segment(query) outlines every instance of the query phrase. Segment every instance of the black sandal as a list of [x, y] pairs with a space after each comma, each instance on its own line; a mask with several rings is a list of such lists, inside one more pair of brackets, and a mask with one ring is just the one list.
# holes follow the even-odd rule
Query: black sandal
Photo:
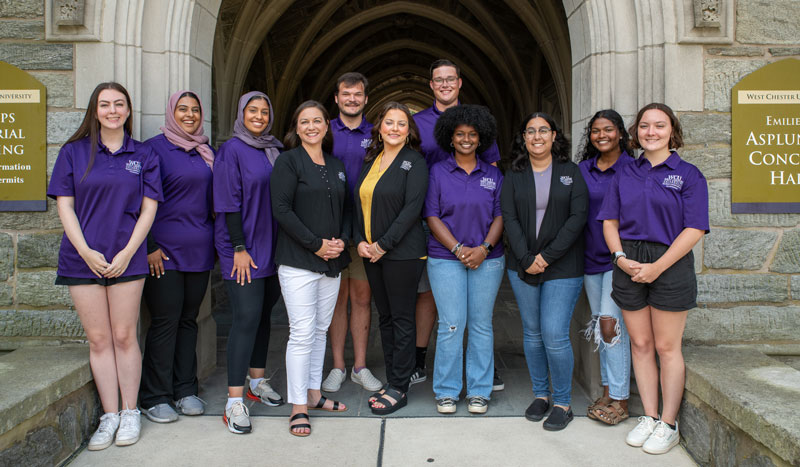
[[321, 396], [316, 405], [307, 407], [311, 410], [322, 410], [330, 412], [343, 412], [347, 410], [346, 405], [343, 409], [342, 406], [339, 401], [333, 401], [333, 408], [329, 409], [324, 407], [325, 402], [328, 400], [325, 396]]
[[[385, 393], [376, 400], [371, 407], [372, 413], [378, 415], [387, 415], [393, 413], [401, 408], [406, 406], [408, 402], [406, 394], [396, 389], [390, 387], [386, 389]], [[374, 404], [379, 402], [385, 406], [381, 408], [373, 406]], [[388, 396], [395, 400], [394, 404], [386, 397]]]
[[[309, 420], [309, 416], [304, 413], [298, 413], [290, 418], [290, 422], [289, 430], [290, 434], [300, 437], [308, 437], [311, 433], [311, 425], [308, 423], [300, 423], [292, 425], [291, 422], [292, 422], [298, 419], [304, 419]], [[308, 428], [309, 432], [308, 433], [292, 431], [297, 428]]]
[[373, 404], [384, 395], [389, 386], [387, 382], [380, 390], [372, 394], [368, 399], [368, 407], [372, 407]]

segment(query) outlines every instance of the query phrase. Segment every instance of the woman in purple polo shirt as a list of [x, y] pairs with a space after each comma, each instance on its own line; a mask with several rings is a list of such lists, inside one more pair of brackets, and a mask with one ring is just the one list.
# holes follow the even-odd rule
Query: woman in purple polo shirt
[[213, 186], [214, 208], [216, 212], [214, 239], [233, 316], [227, 346], [228, 398], [223, 418], [230, 432], [238, 434], [251, 432], [249, 412], [243, 401], [246, 376], [251, 377], [245, 397], [269, 406], [277, 406], [285, 403], [280, 395], [273, 390], [265, 376], [265, 370], [270, 333], [270, 320], [272, 308], [280, 297], [280, 290], [274, 258], [277, 225], [272, 216], [270, 186], [274, 164], [283, 145], [269, 133], [273, 123], [273, 111], [270, 99], [263, 93], [254, 90], [240, 97], [232, 138], [221, 146], [214, 163]]
[[[645, 414], [639, 418], [639, 424], [627, 434], [626, 442], [652, 454], [666, 453], [680, 441], [676, 418], [684, 389], [684, 366], [681, 343], [688, 310], [696, 306], [697, 289], [692, 248], [709, 229], [707, 182], [701, 172], [694, 166], [682, 160], [676, 151], [683, 143], [680, 123], [669, 106], [653, 102], [639, 111], [634, 124], [629, 130], [634, 148], [643, 148], [643, 155], [623, 168], [614, 176], [597, 218], [603, 220], [604, 236], [614, 262], [612, 298], [621, 309], [630, 336], [634, 371]], [[659, 418], [659, 379], [663, 398], [663, 407]], [[661, 375], [656, 362], [656, 351], [659, 357]]]
[[621, 116], [611, 108], [596, 113], [587, 124], [581, 158], [579, 166], [589, 192], [588, 218], [585, 230], [584, 285], [592, 313], [592, 318], [585, 332], [588, 339], [594, 338], [599, 354], [603, 395], [587, 408], [588, 417], [614, 425], [628, 418], [628, 403], [630, 383], [630, 340], [619, 308], [611, 298], [612, 270], [611, 257], [603, 235], [603, 222], [596, 217], [613, 176], [634, 159], [628, 154], [630, 139]]
[[203, 402], [198, 398], [197, 363], [195, 350], [197, 341], [197, 318], [215, 260], [213, 239], [212, 176], [214, 153], [203, 131], [203, 114], [199, 98], [191, 91], [180, 91], [171, 96], [167, 105], [162, 133], [145, 142], [159, 158], [164, 197], [148, 237], [148, 260], [150, 275], [145, 282], [144, 295], [151, 317], [151, 323], [147, 333], [139, 398], [143, 412], [152, 422], [165, 423], [177, 420], [179, 412], [185, 415], [201, 415], [204, 411]]
[[428, 189], [423, 214], [432, 233], [428, 240], [428, 273], [434, 297], [438, 306], [438, 328], [433, 380], [433, 388], [439, 413], [454, 413], [462, 387], [463, 333], [468, 329], [468, 343], [466, 351], [466, 395], [469, 413], [486, 413], [491, 394], [493, 379], [493, 336], [492, 319], [494, 303], [504, 271], [502, 236], [503, 226], [500, 204], [500, 195], [503, 177], [499, 169], [475, 157], [494, 143], [497, 123], [486, 107], [474, 105], [462, 105], [447, 109], [437, 121], [434, 136], [442, 150], [454, 152], [451, 156], [433, 165], [430, 170]]
[[582, 287], [584, 254], [583, 231], [587, 216], [588, 195], [586, 186], [578, 166], [569, 160], [569, 142], [549, 115], [537, 112], [524, 119], [512, 145], [512, 169], [506, 173], [501, 195], [502, 214], [510, 248], [508, 276], [518, 304], [522, 321], [525, 353], [535, 398], [525, 412], [525, 417], [532, 421], [541, 421], [552, 404], [552, 410], [542, 427], [550, 431], [563, 430], [573, 418], [571, 404], [571, 385], [574, 363], [569, 331], [572, 313]]
[[[155, 216], [158, 201], [162, 200], [158, 158], [147, 146], [131, 138], [131, 100], [125, 88], [116, 82], [99, 84], [92, 93], [83, 122], [58, 153], [47, 195], [57, 200], [58, 212], [65, 232], [60, 248], [56, 284], [67, 286], [89, 341], [90, 363], [104, 412], [97, 430], [89, 441], [88, 450], [104, 450], [113, 442], [121, 446], [133, 444], [139, 439], [140, 415], [136, 408], [142, 361], [137, 338], [137, 327], [142, 290], [148, 269], [144, 240]], [[118, 411], [121, 394], [122, 412]]]

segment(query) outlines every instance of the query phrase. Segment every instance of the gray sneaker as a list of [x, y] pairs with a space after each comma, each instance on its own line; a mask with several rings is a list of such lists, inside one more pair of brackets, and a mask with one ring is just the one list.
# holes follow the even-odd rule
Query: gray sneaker
[[168, 403], [160, 403], [148, 409], [143, 408], [142, 411], [149, 420], [156, 423], [170, 423], [178, 420], [178, 414]]
[[114, 440], [114, 437], [120, 423], [120, 416], [115, 413], [105, 413], [100, 419], [99, 425], [96, 431], [91, 438], [88, 445], [88, 450], [93, 451], [103, 450], [109, 447]]
[[190, 416], [202, 415], [204, 412], [204, 405], [207, 403], [197, 396], [193, 395], [184, 397], [174, 403], [179, 414]]

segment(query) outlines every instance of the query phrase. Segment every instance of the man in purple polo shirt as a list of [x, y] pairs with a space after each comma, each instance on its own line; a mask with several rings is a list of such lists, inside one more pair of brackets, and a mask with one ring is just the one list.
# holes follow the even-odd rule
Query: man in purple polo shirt
[[[348, 298], [350, 301], [350, 327], [354, 350], [354, 364], [350, 376], [352, 380], [370, 391], [378, 391], [383, 385], [366, 367], [366, 356], [371, 314], [371, 293], [362, 262], [353, 245], [349, 255], [354, 259], [342, 273], [339, 293], [329, 331], [333, 360], [333, 368], [322, 384], [322, 390], [329, 392], [337, 392], [346, 378], [344, 350], [348, 326]], [[368, 99], [368, 81], [361, 73], [348, 72], [338, 78], [335, 91], [335, 100], [339, 109], [339, 116], [331, 121], [330, 126], [334, 141], [332, 155], [344, 163], [346, 173], [348, 192], [348, 202], [352, 202], [355, 185], [359, 177], [364, 161], [366, 150], [371, 142], [371, 131], [373, 126], [364, 117], [363, 112]]]
[[[429, 169], [436, 163], [451, 157], [449, 153], [440, 148], [434, 136], [434, 127], [442, 112], [451, 107], [459, 105], [459, 94], [462, 83], [459, 67], [452, 61], [445, 59], [438, 59], [432, 63], [430, 69], [431, 79], [429, 84], [434, 96], [434, 102], [432, 106], [417, 113], [413, 117], [418, 128], [421, 140], [420, 151], [425, 158]], [[427, 275], [427, 269], [424, 269], [418, 290], [416, 309], [416, 368], [411, 378], [412, 385], [426, 380], [425, 361], [429, 339], [436, 321], [436, 306]], [[495, 166], [501, 157], [497, 145], [494, 143], [484, 152], [477, 155], [481, 160]], [[493, 390], [498, 391], [504, 388], [503, 382], [495, 370]], [[427, 225], [424, 230], [429, 234]]]

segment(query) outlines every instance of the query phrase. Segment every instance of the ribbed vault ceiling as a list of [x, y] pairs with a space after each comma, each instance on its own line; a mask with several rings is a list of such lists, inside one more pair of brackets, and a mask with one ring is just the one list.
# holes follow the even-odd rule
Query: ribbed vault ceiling
[[425, 1], [259, 0], [224, 0], [219, 11], [213, 60], [215, 105], [214, 126], [217, 140], [228, 138], [235, 115], [237, 98], [241, 93], [255, 89], [265, 91], [272, 99], [275, 110], [274, 134], [282, 136], [292, 112], [299, 103], [308, 99], [321, 100], [334, 113], [333, 90], [337, 76], [347, 71], [358, 71], [369, 77], [370, 86], [367, 115], [372, 121], [384, 102], [398, 100], [417, 110], [430, 106], [433, 98], [428, 84], [430, 63], [439, 58], [449, 58], [461, 66], [464, 83], [461, 93], [462, 103], [479, 103], [489, 106], [498, 121], [499, 143], [505, 155], [514, 128], [523, 116], [538, 109], [550, 113], [567, 129], [570, 110], [570, 46], [566, 19], [561, 1], [501, 1], [453, 0]]

